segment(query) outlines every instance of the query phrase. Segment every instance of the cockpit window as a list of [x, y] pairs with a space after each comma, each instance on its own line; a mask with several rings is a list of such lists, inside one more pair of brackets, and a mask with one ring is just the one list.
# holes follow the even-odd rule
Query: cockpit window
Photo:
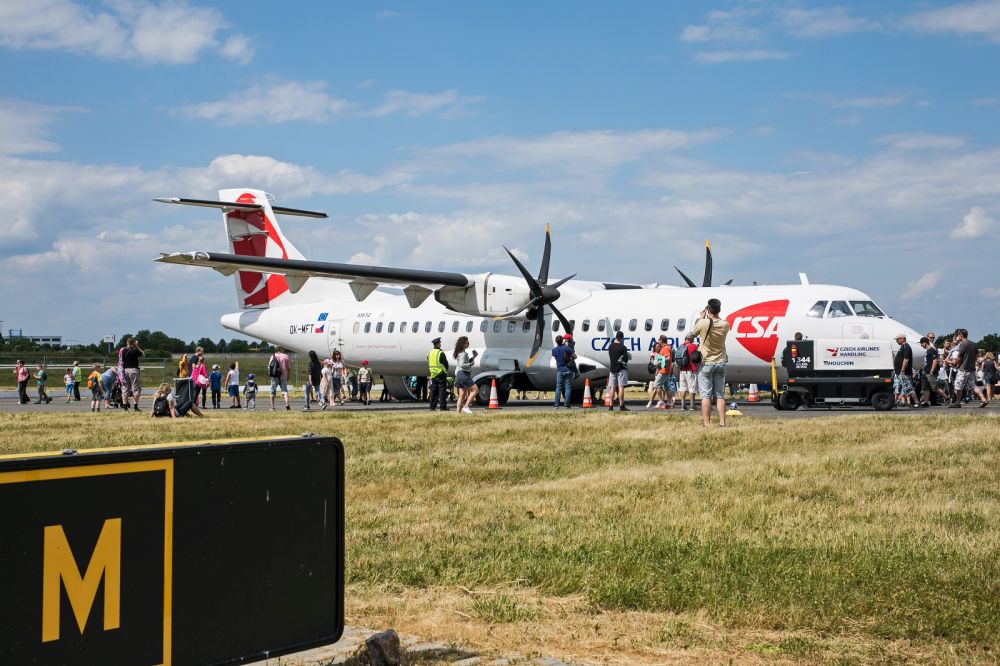
[[852, 316], [854, 312], [850, 309], [845, 301], [833, 301], [831, 304], [828, 316], [832, 318]]
[[828, 301], [824, 300], [816, 302], [810, 309], [807, 313], [807, 316], [817, 318], [822, 318], [824, 315]]
[[871, 301], [850, 301], [850, 303], [856, 316], [869, 317], [883, 317], [886, 315]]

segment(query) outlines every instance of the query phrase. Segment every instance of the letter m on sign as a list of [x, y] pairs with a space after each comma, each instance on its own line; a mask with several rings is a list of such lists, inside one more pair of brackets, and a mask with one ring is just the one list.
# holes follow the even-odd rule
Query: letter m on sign
[[42, 597], [42, 643], [60, 639], [60, 587], [64, 586], [79, 629], [83, 633], [103, 576], [104, 582], [104, 610], [103, 627], [105, 631], [120, 628], [121, 549], [121, 518], [112, 518], [105, 521], [86, 570], [82, 576], [61, 525], [45, 526], [44, 531], [43, 584]]

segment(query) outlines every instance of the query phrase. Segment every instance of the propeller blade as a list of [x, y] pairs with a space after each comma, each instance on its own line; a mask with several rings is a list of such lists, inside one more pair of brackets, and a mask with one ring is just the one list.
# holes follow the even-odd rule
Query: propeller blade
[[530, 367], [537, 357], [542, 341], [545, 325], [544, 312], [544, 308], [539, 308], [536, 315], [536, 324], [531, 353], [526, 363], [526, 367]]
[[508, 319], [514, 317], [523, 311], [528, 309], [535, 305], [534, 299], [525, 305], [511, 312], [506, 313], [502, 315], [492, 316], [491, 319], [496, 320], [503, 320]]
[[542, 261], [538, 277], [539, 284], [544, 285], [547, 283], [548, 279], [550, 259], [551, 247], [550, 227], [546, 223], [545, 238]]
[[687, 285], [688, 287], [692, 288], [696, 287], [695, 283], [678, 268], [674, 265], [675, 270], [679, 273]]
[[504, 246], [504, 248], [515, 264], [528, 284], [533, 297], [537, 297], [541, 295], [541, 288], [539, 284], [531, 274], [527, 270], [523, 264], [513, 255], [509, 249]]
[[724, 286], [731, 286], [734, 280], [734, 278], [732, 277], [724, 283]]
[[575, 277], [576, 274], [573, 274], [555, 283], [551, 287], [556, 289]]
[[552, 311], [558, 318], [562, 325], [565, 331], [572, 334], [572, 328], [569, 321], [565, 317], [554, 305], [550, 304], [548, 306]]
[[702, 287], [711, 287], [712, 277], [712, 256], [709, 242], [706, 239], [706, 249], [705, 272]]

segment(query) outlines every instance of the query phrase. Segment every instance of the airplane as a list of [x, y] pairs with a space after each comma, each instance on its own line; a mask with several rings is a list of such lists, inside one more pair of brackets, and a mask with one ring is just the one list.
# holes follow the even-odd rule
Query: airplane
[[[442, 337], [442, 348], [449, 356], [458, 337], [465, 335], [480, 354], [473, 370], [481, 401], [488, 400], [493, 379], [502, 405], [512, 390], [555, 390], [555, 364], [548, 352], [558, 334], [572, 331], [580, 376], [573, 383], [574, 400], [579, 400], [585, 380], [602, 387], [609, 373], [608, 345], [620, 329], [634, 357], [628, 369], [631, 381], [649, 381], [646, 358], [661, 334], [676, 348], [692, 328], [709, 298], [719, 298], [729, 325], [727, 382], [770, 383], [771, 363], [781, 342], [800, 332], [808, 339], [892, 340], [901, 331], [916, 350], [920, 334], [886, 315], [867, 294], [847, 286], [811, 284], [803, 273], [797, 285], [712, 286], [712, 252], [706, 241], [705, 275], [700, 287], [675, 266], [688, 287], [579, 281], [572, 276], [550, 281], [551, 234], [547, 226], [540, 270], [535, 276], [507, 249], [520, 275], [493, 273], [472, 274], [312, 261], [305, 258], [283, 233], [275, 215], [326, 218], [325, 213], [276, 206], [271, 195], [257, 188], [220, 189], [218, 201], [159, 197], [158, 202], [220, 209], [231, 253], [201, 251], [162, 253], [157, 262], [210, 268], [235, 279], [240, 311], [221, 316], [223, 327], [303, 354], [313, 350], [322, 358], [339, 349], [346, 364], [358, 365], [366, 359], [373, 371], [383, 376], [387, 389], [397, 399], [414, 399], [408, 377], [427, 375], [427, 357], [433, 338]], [[779, 363], [780, 380], [787, 378]]]

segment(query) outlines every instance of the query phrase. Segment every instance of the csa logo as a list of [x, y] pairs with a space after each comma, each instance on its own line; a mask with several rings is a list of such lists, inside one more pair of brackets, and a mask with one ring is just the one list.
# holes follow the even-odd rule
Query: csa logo
[[750, 353], [764, 361], [769, 362], [774, 356], [778, 343], [778, 327], [787, 313], [789, 301], [785, 299], [764, 302], [752, 305], [731, 313], [727, 318], [734, 338], [740, 342]]
[[[262, 211], [241, 212], [232, 210], [227, 216], [240, 218], [252, 226], [264, 232], [263, 234], [254, 233], [241, 238], [233, 239], [234, 250], [237, 255], [244, 256], [288, 258], [288, 254], [272, 223]], [[241, 289], [244, 293], [244, 308], [264, 305], [287, 291], [288, 287], [286, 279], [283, 275], [273, 274], [263, 274], [258, 272], [242, 270], [239, 275]], [[237, 203], [255, 204], [256, 200], [253, 194], [246, 192], [237, 197]]]

